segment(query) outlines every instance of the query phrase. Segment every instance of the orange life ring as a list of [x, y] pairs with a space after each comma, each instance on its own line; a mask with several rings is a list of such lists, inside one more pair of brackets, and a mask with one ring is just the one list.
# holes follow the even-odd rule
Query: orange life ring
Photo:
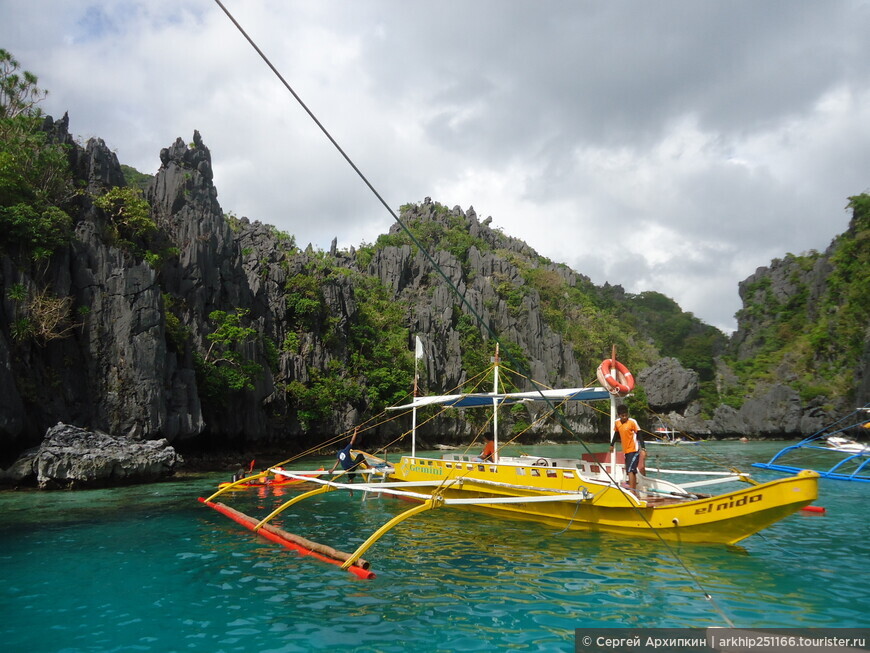
[[635, 388], [635, 381], [630, 371], [621, 362], [610, 359], [604, 359], [597, 370], [597, 376], [599, 381], [611, 394], [622, 397], [627, 395]]

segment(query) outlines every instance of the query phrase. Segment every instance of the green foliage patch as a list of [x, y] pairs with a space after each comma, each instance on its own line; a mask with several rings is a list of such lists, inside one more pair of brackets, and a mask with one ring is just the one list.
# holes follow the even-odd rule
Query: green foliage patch
[[65, 146], [51, 141], [48, 134], [41, 130], [43, 116], [36, 105], [48, 93], [37, 86], [37, 77], [28, 71], [20, 71], [20, 65], [8, 51], [0, 49], [0, 249], [8, 253], [40, 259], [46, 258], [68, 243], [72, 233], [72, 220], [67, 210], [75, 192]]
[[145, 192], [147, 188], [153, 180], [154, 176], [140, 172], [134, 168], [125, 164], [121, 164], [121, 169], [127, 186], [137, 189], [143, 193]]
[[[831, 270], [820, 286], [812, 291], [803, 280], [805, 273], [815, 267], [820, 257], [815, 251], [799, 256], [790, 254], [778, 263], [794, 270], [787, 278], [795, 289], [784, 301], [778, 300], [772, 291], [770, 277], [763, 277], [745, 288], [746, 301], [739, 318], [752, 322], [751, 338], [755, 349], [751, 357], [739, 359], [733, 354], [725, 358], [740, 380], [740, 385], [720, 396], [721, 402], [739, 406], [743, 396], [766, 384], [785, 382], [796, 390], [805, 402], [820, 397], [828, 400], [851, 399], [854, 384], [842, 382], [843, 376], [856, 368], [864, 350], [870, 318], [870, 196], [863, 194], [849, 198], [848, 207], [854, 212], [851, 228], [834, 241], [830, 257]], [[778, 378], [780, 369], [789, 369], [789, 379]]]
[[[296, 380], [289, 382], [285, 388], [305, 428], [328, 421], [338, 404], [347, 403], [376, 413], [407, 395], [412, 381], [413, 360], [408, 348], [409, 337], [405, 321], [408, 307], [394, 301], [389, 292], [378, 279], [353, 270], [337, 266], [331, 256], [319, 255], [307, 263], [302, 272], [290, 276], [285, 287], [285, 298], [291, 330], [282, 344], [282, 351], [305, 357], [307, 353], [301, 345], [304, 333], [319, 334], [330, 358], [325, 370], [308, 366], [309, 380], [304, 384]], [[350, 292], [356, 310], [346, 324], [341, 316], [332, 314], [324, 293], [326, 289], [336, 296]]]
[[256, 381], [263, 371], [263, 367], [250, 358], [242, 351], [247, 344], [258, 342], [259, 335], [256, 329], [243, 323], [249, 311], [241, 309], [231, 312], [218, 310], [209, 313], [209, 319], [216, 328], [205, 337], [211, 343], [205, 355], [194, 354], [199, 385], [205, 396], [211, 399], [218, 399], [233, 391], [254, 390]]

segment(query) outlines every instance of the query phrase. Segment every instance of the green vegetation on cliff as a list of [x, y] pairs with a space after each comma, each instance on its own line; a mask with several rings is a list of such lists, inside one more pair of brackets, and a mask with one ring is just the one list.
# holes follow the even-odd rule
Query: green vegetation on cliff
[[[406, 323], [407, 308], [394, 301], [378, 279], [339, 265], [327, 254], [318, 253], [298, 272], [289, 277], [285, 289], [289, 331], [284, 341], [285, 348], [309, 358], [315, 354], [314, 349], [319, 348], [322, 353], [316, 357], [326, 359], [326, 365], [307, 367], [307, 381], [294, 379], [285, 388], [304, 428], [327, 422], [337, 407], [348, 404], [375, 414], [409, 394], [413, 375], [413, 361], [409, 348], [410, 339]], [[345, 324], [330, 308], [335, 303], [327, 301], [326, 294], [345, 297], [357, 309], [349, 315], [353, 320]]]
[[144, 193], [153, 179], [153, 175], [149, 175], [141, 172], [130, 166], [123, 164], [120, 165], [127, 186], [133, 187], [138, 189]]
[[853, 211], [853, 222], [849, 230], [836, 240], [830, 262], [833, 270], [827, 280], [827, 291], [822, 296], [816, 311], [819, 319], [809, 333], [809, 340], [822, 377], [827, 381], [834, 382], [844, 369], [849, 369], [859, 361], [864, 350], [870, 318], [870, 195], [862, 194], [850, 198], [849, 206]]
[[656, 347], [661, 356], [677, 358], [683, 366], [697, 371], [700, 384], [700, 398], [705, 414], [710, 415], [720, 401], [716, 379], [715, 358], [726, 350], [728, 339], [721, 331], [702, 322], [691, 313], [683, 311], [675, 301], [658, 292], [649, 291], [634, 295], [626, 295], [628, 318], [638, 331], [647, 336]]
[[210, 345], [204, 355], [194, 354], [198, 379], [204, 395], [209, 399], [218, 400], [224, 397], [228, 392], [254, 389], [256, 381], [264, 368], [242, 352], [246, 344], [256, 342], [260, 339], [258, 331], [247, 323], [248, 310], [240, 309], [231, 312], [220, 310], [212, 311], [208, 317], [215, 329], [205, 337]]
[[726, 360], [743, 385], [731, 388], [721, 396], [726, 403], [739, 404], [747, 390], [776, 382], [786, 383], [798, 391], [805, 402], [820, 397], [832, 401], [853, 399], [854, 383], [842, 381], [844, 375], [850, 375], [859, 365], [866, 346], [868, 325], [870, 321], [870, 196], [863, 194], [850, 198], [848, 206], [854, 214], [848, 231], [836, 238], [826, 255], [813, 252], [798, 256], [790, 254], [773, 264], [788, 284], [788, 292], [776, 291], [771, 273], [762, 275], [744, 288], [744, 307], [737, 316], [745, 327], [747, 340], [752, 346], [751, 355], [732, 352]]
[[72, 233], [72, 220], [68, 212], [75, 193], [65, 145], [54, 142], [42, 128], [43, 116], [36, 105], [46, 94], [37, 84], [37, 77], [28, 71], [19, 71], [20, 65], [8, 51], [0, 49], [0, 250], [14, 256], [45, 259], [69, 241]]

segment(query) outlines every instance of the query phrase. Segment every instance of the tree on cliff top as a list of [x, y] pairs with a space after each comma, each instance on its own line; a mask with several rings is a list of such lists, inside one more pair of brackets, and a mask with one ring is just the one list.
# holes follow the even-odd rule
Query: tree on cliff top
[[47, 91], [37, 87], [38, 78], [32, 73], [28, 71], [19, 72], [20, 64], [6, 49], [0, 49], [0, 118], [9, 119], [22, 115], [41, 115], [36, 104], [46, 97]]
[[0, 249], [12, 254], [28, 255], [37, 260], [46, 258], [70, 239], [72, 220], [65, 209], [74, 194], [72, 175], [64, 146], [51, 141], [48, 134], [42, 130], [42, 114], [36, 104], [48, 94], [37, 86], [37, 77], [28, 71], [19, 72], [19, 62], [7, 51], [0, 48]]

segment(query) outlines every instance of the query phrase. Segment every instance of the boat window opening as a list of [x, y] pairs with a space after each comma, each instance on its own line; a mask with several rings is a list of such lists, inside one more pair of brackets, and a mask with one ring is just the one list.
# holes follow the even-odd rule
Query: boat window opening
[[557, 478], [558, 475], [556, 470], [552, 470], [548, 469], [547, 472], [547, 477], [552, 478]]
[[451, 469], [452, 469], [453, 466], [452, 463], [448, 462], [446, 462], [445, 465], [446, 468]]
[[469, 470], [473, 470], [473, 467], [475, 467], [471, 464], [466, 464], [466, 469]]
[[482, 471], [481, 472], [485, 471], [485, 469], [484, 465], [480, 464], [482, 465], [478, 465], [478, 471]]
[[574, 476], [573, 472], [563, 472], [563, 478], [568, 479], [572, 479], [575, 477]]
[[495, 473], [497, 470], [496, 466], [491, 466], [489, 469], [489, 470], [491, 473]]
[[531, 475], [537, 477], [541, 476], [540, 475], [540, 471], [537, 469], [532, 469], [531, 471]]

